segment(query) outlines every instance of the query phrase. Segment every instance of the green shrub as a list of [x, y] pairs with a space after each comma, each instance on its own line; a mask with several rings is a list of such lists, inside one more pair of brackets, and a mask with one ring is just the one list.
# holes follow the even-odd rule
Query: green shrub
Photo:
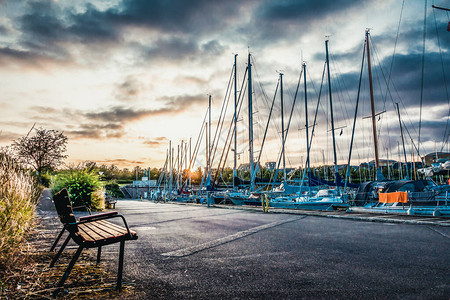
[[22, 239], [27, 231], [29, 230], [32, 224], [35, 207], [40, 198], [41, 190], [35, 177], [31, 176], [16, 163], [11, 157], [4, 153], [0, 153], [0, 263], [9, 256], [13, 254], [13, 250]]
[[52, 177], [51, 188], [53, 194], [64, 188], [68, 190], [73, 206], [85, 205], [94, 210], [102, 210], [101, 206], [97, 203], [93, 203], [92, 194], [97, 191], [101, 190], [101, 185], [97, 174], [83, 169], [70, 169]]
[[107, 191], [109, 195], [116, 198], [124, 198], [124, 195], [120, 188], [119, 183], [118, 185], [115, 181], [111, 181], [106, 184], [105, 185], [106, 193]]

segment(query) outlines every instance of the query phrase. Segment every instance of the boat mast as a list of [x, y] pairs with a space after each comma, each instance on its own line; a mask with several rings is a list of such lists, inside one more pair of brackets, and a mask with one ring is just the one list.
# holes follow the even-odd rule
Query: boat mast
[[237, 58], [238, 54], [235, 54], [234, 57], [234, 156], [233, 177], [233, 190], [237, 189], [236, 188], [235, 183], [235, 179], [237, 176], [237, 170], [236, 172], [237, 164]]
[[171, 191], [172, 175], [172, 151], [171, 140], [169, 140], [169, 150], [168, 148], [169, 154], [169, 165], [168, 172], [169, 170], [168, 183], [168, 189], [169, 193]]
[[[188, 185], [189, 183], [189, 188], [192, 192], [191, 178], [193, 165], [192, 167], [191, 164], [192, 166], [192, 162], [191, 160], [190, 162], [189, 165], [189, 178]], [[192, 161], [192, 151], [191, 144], [192, 139], [190, 136], [189, 143], [189, 157]]]
[[177, 172], [176, 177], [176, 190], [178, 191], [180, 188], [180, 177], [181, 161], [181, 157], [182, 155], [180, 151], [180, 145], [177, 145], [177, 156], [176, 163], [177, 167], [176, 172]]
[[401, 136], [403, 148], [404, 156], [405, 160], [406, 172], [406, 179], [409, 179], [409, 174], [407, 162], [406, 150], [404, 140], [403, 131], [403, 127], [401, 123], [401, 119], [400, 115], [399, 106], [397, 102], [396, 104], [398, 117], [400, 129]]
[[305, 114], [306, 126], [305, 124], [306, 130], [306, 135], [307, 155], [307, 167], [308, 175], [310, 172], [310, 152], [309, 137], [309, 133], [308, 114], [308, 108], [307, 93], [306, 74], [306, 64], [307, 63], [303, 62], [304, 83], [304, 87], [305, 107]]
[[248, 110], [249, 132], [249, 155], [250, 177], [250, 192], [254, 191], [255, 185], [254, 180], [252, 180], [254, 171], [253, 152], [253, 120], [252, 97], [252, 90], [251, 61], [251, 55], [249, 52], [248, 57]]
[[283, 171], [283, 180], [286, 181], [286, 176], [285, 157], [285, 139], [284, 120], [284, 110], [283, 91], [283, 73], [279, 73], [280, 77], [280, 90], [281, 110], [281, 127], [282, 143], [283, 147], [282, 151]]
[[371, 114], [372, 126], [373, 136], [374, 140], [375, 160], [376, 169], [379, 170], [380, 165], [379, 164], [378, 142], [376, 129], [375, 110], [374, 102], [373, 87], [372, 75], [371, 66], [370, 54], [369, 39], [370, 41], [369, 34], [369, 29], [367, 29], [366, 32], [366, 38], [367, 60], [368, 66], [369, 84], [370, 92], [371, 106], [371, 110], [372, 116]]
[[[331, 127], [333, 147], [334, 158], [335, 174], [335, 183], [337, 183], [338, 170], [337, 163], [336, 145], [335, 140], [335, 135], [334, 118], [333, 114], [332, 97], [331, 83], [330, 74], [329, 60], [328, 45], [329, 40], [327, 39], [325, 42], [326, 50], [326, 54], [327, 74], [328, 80], [329, 100], [330, 105], [331, 123]], [[336, 190], [340, 190], [337, 187], [336, 185]]]
[[208, 133], [208, 140], [207, 144], [208, 150], [207, 149], [208, 155], [208, 159], [207, 163], [208, 169], [208, 175], [209, 177], [211, 166], [211, 127], [211, 95], [209, 95], [209, 103], [208, 110], [209, 114]]

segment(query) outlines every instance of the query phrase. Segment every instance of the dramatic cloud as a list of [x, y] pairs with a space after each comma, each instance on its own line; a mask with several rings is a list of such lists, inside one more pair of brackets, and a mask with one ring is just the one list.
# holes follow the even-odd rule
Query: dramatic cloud
[[[394, 103], [399, 102], [403, 120], [414, 141], [418, 139], [419, 121], [421, 128], [421, 141], [442, 141], [449, 115], [448, 91], [450, 39], [447, 30], [448, 17], [445, 13], [428, 8], [427, 34], [423, 83], [423, 116], [419, 119], [422, 72], [423, 2], [412, 0], [404, 8], [398, 36], [397, 29], [402, 2], [391, 0], [316, 0], [265, 0], [261, 1], [157, 0], [86, 0], [80, 1], [58, 0], [0, 1], [0, 71], [2, 79], [0, 98], [0, 142], [4, 145], [12, 138], [23, 135], [34, 123], [64, 131], [73, 143], [69, 150], [86, 156], [86, 143], [99, 142], [111, 152], [106, 159], [120, 158], [122, 164], [148, 163], [143, 157], [150, 147], [155, 154], [151, 159], [161, 163], [168, 139], [174, 144], [197, 134], [208, 104], [208, 93], [213, 96], [213, 127], [217, 121], [231, 71], [233, 54], [239, 54], [237, 70], [239, 90], [247, 64], [247, 52], [252, 53], [255, 128], [263, 132], [278, 76], [276, 71], [283, 70], [284, 76], [285, 121], [292, 104], [302, 60], [307, 61], [308, 109], [311, 125], [315, 111], [325, 58], [324, 39], [327, 34], [330, 40], [331, 76], [336, 126], [345, 126], [339, 144], [342, 153], [346, 152], [356, 101], [365, 28], [371, 27], [372, 63], [376, 112], [386, 111], [379, 120], [382, 143], [389, 144], [385, 136], [393, 139], [399, 136]], [[329, 132], [328, 87], [325, 79], [317, 118], [316, 147], [325, 148]], [[293, 133], [299, 128], [304, 128], [303, 86], [300, 88], [288, 143], [297, 150], [300, 146], [298, 139], [305, 132]], [[275, 157], [279, 151], [280, 107], [278, 94], [269, 130], [267, 146]], [[362, 121], [360, 117], [369, 115], [367, 66], [363, 72], [358, 131], [367, 130], [368, 120]], [[240, 118], [241, 141], [248, 137], [245, 99]], [[368, 138], [362, 133], [356, 133], [359, 142]], [[227, 121], [233, 108], [230, 101]]]

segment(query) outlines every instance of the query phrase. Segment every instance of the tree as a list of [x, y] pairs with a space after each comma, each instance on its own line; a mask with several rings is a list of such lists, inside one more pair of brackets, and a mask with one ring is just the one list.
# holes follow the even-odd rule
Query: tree
[[61, 132], [54, 130], [48, 130], [43, 128], [34, 129], [36, 133], [32, 136], [28, 135], [13, 141], [12, 147], [17, 160], [26, 166], [33, 168], [38, 174], [39, 179], [43, 171], [47, 170], [51, 170], [61, 165], [66, 157], [68, 156], [63, 154], [66, 152], [66, 146], [68, 138]]

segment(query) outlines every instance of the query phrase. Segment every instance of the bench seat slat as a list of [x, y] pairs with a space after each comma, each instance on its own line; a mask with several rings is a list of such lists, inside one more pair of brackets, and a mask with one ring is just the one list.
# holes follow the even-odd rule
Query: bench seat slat
[[84, 233], [81, 233], [84, 239], [94, 241], [101, 240], [105, 240], [109, 238], [114, 238], [119, 236], [120, 235], [124, 235], [120, 232], [112, 232], [107, 230], [106, 231], [104, 227], [98, 226], [95, 221], [90, 223], [84, 224], [83, 225], [85, 226], [79, 226], [79, 229]]
[[[116, 230], [121, 231], [125, 233], [129, 233], [128, 232], [125, 227], [120, 226], [113, 223], [109, 222], [105, 220], [100, 220], [99, 222], [103, 224], [105, 224], [105, 226], [107, 226]], [[129, 231], [134, 235], [135, 233], [136, 235], [136, 232], [132, 230]]]
[[136, 232], [130, 231], [133, 237], [130, 237], [126, 228], [120, 226], [105, 220], [98, 220], [91, 222], [83, 223], [78, 225], [78, 232], [75, 232], [77, 236], [82, 239], [82, 243], [89, 247], [109, 244], [119, 240], [128, 239], [136, 239], [137, 237]]
[[119, 226], [104, 220], [101, 220], [99, 223], [98, 221], [96, 225], [100, 227], [104, 230], [113, 233], [111, 234], [116, 234], [118, 233], [120, 234], [124, 233], [128, 233], [127, 232], [126, 228]]
[[99, 237], [95, 240], [100, 239], [98, 240], [110, 238], [111, 237], [111, 233], [106, 231], [101, 228], [100, 229], [97, 225], [97, 222], [90, 222], [85, 224], [88, 229], [89, 227], [89, 230], [95, 233], [95, 234]]
[[80, 235], [84, 240], [91, 241], [107, 239], [109, 237], [106, 235], [102, 234], [102, 232], [97, 231], [87, 224], [81, 224], [78, 226], [79, 232], [78, 230], [78, 235]]

